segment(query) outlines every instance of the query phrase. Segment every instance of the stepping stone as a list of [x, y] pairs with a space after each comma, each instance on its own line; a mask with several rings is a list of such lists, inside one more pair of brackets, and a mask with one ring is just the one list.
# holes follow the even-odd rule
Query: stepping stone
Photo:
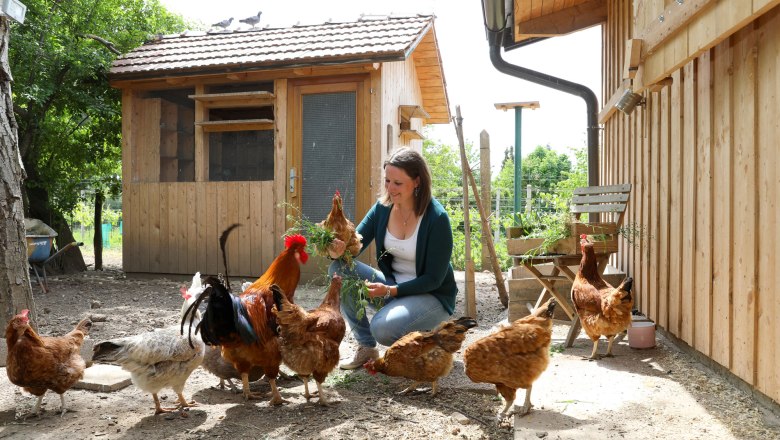
[[94, 364], [85, 370], [83, 379], [76, 384], [73, 388], [90, 390], [101, 392], [110, 392], [119, 390], [126, 387], [131, 384], [130, 373], [115, 365], [101, 364]]

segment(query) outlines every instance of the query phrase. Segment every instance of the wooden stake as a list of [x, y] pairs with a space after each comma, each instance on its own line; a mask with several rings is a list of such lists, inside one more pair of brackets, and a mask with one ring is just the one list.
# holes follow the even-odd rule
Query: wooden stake
[[[475, 195], [475, 199], [481, 220], [483, 231], [490, 231], [486, 214], [483, 207], [476, 184], [465, 154], [465, 145], [462, 127], [462, 117], [460, 111], [460, 106], [456, 106], [455, 128], [459, 143], [464, 173], [468, 176], [468, 180]], [[488, 240], [488, 245], [501, 303], [505, 308], [508, 307], [508, 295], [502, 272], [496, 254], [494, 245], [492, 241]]]

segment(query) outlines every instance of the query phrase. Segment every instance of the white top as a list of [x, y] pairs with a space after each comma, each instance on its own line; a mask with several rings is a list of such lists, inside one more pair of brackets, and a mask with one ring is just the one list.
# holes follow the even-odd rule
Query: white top
[[388, 229], [385, 238], [385, 248], [389, 254], [393, 255], [392, 264], [393, 274], [397, 283], [401, 283], [416, 278], [416, 249], [418, 233], [422, 218], [422, 215], [418, 220], [413, 234], [409, 237], [402, 240], [395, 237]]

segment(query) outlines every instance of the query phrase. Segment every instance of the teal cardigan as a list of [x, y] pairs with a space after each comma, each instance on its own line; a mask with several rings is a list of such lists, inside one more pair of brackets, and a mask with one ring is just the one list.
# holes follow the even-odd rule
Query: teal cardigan
[[[453, 315], [458, 291], [450, 261], [453, 247], [453, 240], [449, 217], [440, 203], [433, 198], [423, 217], [419, 228], [416, 249], [416, 278], [397, 285], [397, 296], [400, 297], [424, 293], [430, 293], [438, 299], [449, 314]], [[384, 245], [391, 208], [377, 202], [369, 211], [356, 229], [362, 236], [362, 247], [361, 252], [369, 246], [372, 240], [376, 239], [376, 250], [379, 270], [381, 270], [387, 279], [394, 279], [391, 265], [393, 256], [387, 252]]]

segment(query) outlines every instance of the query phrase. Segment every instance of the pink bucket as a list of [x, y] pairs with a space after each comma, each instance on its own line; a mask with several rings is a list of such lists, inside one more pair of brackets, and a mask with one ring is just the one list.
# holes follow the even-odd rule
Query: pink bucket
[[637, 322], [632, 322], [631, 326], [627, 329], [629, 347], [639, 349], [653, 348], [656, 344], [655, 335], [655, 325], [653, 322], [645, 321], [641, 321]]

